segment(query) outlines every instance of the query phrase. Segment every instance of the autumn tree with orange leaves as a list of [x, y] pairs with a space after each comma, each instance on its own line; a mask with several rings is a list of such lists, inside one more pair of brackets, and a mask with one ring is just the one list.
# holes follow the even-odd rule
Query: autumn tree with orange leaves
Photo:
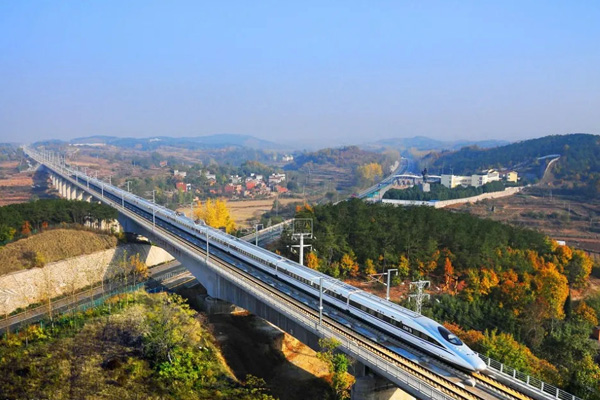
[[21, 228], [21, 234], [24, 236], [29, 236], [31, 233], [31, 226], [29, 222], [30, 221], [24, 221], [24, 222]]

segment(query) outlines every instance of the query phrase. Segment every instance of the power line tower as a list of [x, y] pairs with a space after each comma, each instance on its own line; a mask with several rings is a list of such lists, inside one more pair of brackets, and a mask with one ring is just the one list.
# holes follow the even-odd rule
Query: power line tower
[[290, 246], [293, 248], [299, 248], [299, 263], [303, 265], [304, 253], [304, 248], [307, 247], [312, 248], [312, 245], [308, 244], [304, 244], [304, 239], [313, 239], [313, 220], [310, 218], [297, 218], [293, 220], [292, 227], [292, 240], [299, 240], [299, 244]]
[[416, 290], [416, 294], [410, 294], [408, 298], [415, 299], [416, 304], [415, 311], [419, 314], [421, 314], [421, 310], [423, 299], [429, 299], [431, 295], [424, 293], [424, 288], [429, 287], [430, 285], [430, 281], [425, 281], [419, 280], [421, 281], [411, 282], [410, 287], [411, 291], [414, 287]]

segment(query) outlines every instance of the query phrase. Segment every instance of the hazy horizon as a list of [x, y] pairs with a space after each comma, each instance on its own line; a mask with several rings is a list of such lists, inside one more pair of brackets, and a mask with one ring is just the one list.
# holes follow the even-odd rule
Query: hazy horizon
[[0, 8], [0, 142], [27, 142], [101, 135], [124, 137], [188, 137], [227, 133], [248, 135], [275, 142], [330, 146], [370, 142], [381, 139], [423, 136], [440, 140], [520, 140], [548, 135], [580, 132], [598, 134], [600, 125], [600, 52], [598, 47], [600, 4], [592, 1], [570, 2], [503, 2], [486, 4], [479, 2], [358, 2], [283, 4], [276, 2], [233, 2], [223, 3], [134, 1], [126, 2], [109, 1], [94, 3], [68, 2], [2, 2]]

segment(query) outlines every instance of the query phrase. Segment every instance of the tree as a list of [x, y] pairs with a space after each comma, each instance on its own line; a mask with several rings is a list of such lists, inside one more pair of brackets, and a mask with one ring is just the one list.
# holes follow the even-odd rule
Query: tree
[[548, 262], [540, 266], [540, 270], [535, 276], [533, 280], [536, 288], [537, 296], [536, 301], [542, 305], [544, 310], [540, 317], [546, 319], [552, 319], [559, 320], [564, 318], [564, 304], [569, 293], [567, 277], [559, 273], [553, 263]]
[[598, 326], [598, 319], [595, 310], [583, 301], [581, 301], [575, 309], [574, 314], [576, 318], [590, 325], [590, 327]]
[[347, 373], [349, 362], [348, 358], [344, 354], [335, 352], [341, 343], [334, 339], [329, 339], [323, 338], [319, 340], [319, 345], [323, 351], [317, 353], [317, 358], [327, 364], [330, 373], [331, 385], [335, 398], [341, 400], [350, 398], [350, 388], [353, 383], [351, 376]]
[[[566, 266], [566, 270], [565, 270], [569, 283], [575, 288], [581, 288], [586, 285], [593, 266], [593, 262], [582, 250], [573, 250], [571, 258]], [[565, 247], [564, 245], [559, 247]]]
[[364, 183], [373, 183], [376, 177], [383, 177], [383, 171], [381, 165], [377, 163], [369, 163], [364, 165], [357, 167], [357, 172], [359, 180]]
[[456, 294], [457, 279], [455, 275], [454, 268], [449, 258], [450, 257], [445, 257], [443, 270], [444, 270], [443, 280], [443, 284], [441, 286], [442, 290], [450, 294]]
[[133, 274], [133, 283], [135, 286], [137, 279], [144, 280], [148, 278], [149, 274], [148, 265], [147, 267], [146, 263], [140, 260], [140, 254], [136, 252], [135, 256], [131, 256], [129, 259], [129, 263]]
[[349, 254], [344, 254], [341, 259], [340, 263], [340, 267], [342, 276], [347, 276], [348, 274], [352, 277], [358, 277], [359, 267], [356, 261], [354, 253], [351, 250]]
[[[574, 369], [573, 382], [573, 386], [578, 389], [580, 389], [577, 391], [588, 394], [581, 397], [585, 398], [593, 398], [597, 399], [600, 398], [600, 368], [593, 358], [590, 354], [586, 354], [577, 364]], [[596, 396], [591, 397], [593, 394]]]
[[195, 217], [203, 220], [208, 225], [217, 228], [225, 228], [226, 232], [231, 234], [235, 229], [235, 223], [231, 217], [230, 212], [225, 201], [218, 199], [214, 201], [207, 199], [203, 206], [199, 201], [198, 206], [194, 211]]
[[377, 271], [376, 270], [374, 263], [371, 259], [367, 259], [365, 263], [365, 267], [364, 271], [365, 275], [369, 276], [370, 275], [376, 274]]
[[319, 267], [319, 261], [318, 256], [313, 252], [308, 253], [308, 254], [306, 258], [307, 260], [307, 266], [312, 269], [316, 271]]
[[398, 272], [398, 277], [401, 279], [405, 279], [409, 277], [410, 272], [409, 261], [407, 257], [401, 254], [399, 262], [397, 266]]
[[8, 242], [12, 241], [17, 230], [9, 226], [4, 225], [0, 225], [0, 243], [4, 242]]
[[24, 236], [29, 236], [31, 233], [31, 226], [29, 222], [30, 221], [24, 221], [23, 225], [21, 227], [21, 234]]
[[176, 350], [180, 347], [195, 346], [199, 343], [201, 329], [198, 321], [190, 317], [195, 314], [180, 296], [176, 295], [161, 296], [161, 300], [152, 305], [152, 309], [147, 316], [147, 326], [143, 336], [143, 348], [144, 354], [158, 364], [165, 362], [173, 363]]

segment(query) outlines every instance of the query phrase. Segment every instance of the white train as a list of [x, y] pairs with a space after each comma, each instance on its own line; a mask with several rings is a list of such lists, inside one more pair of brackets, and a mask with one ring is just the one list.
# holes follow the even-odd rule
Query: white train
[[[412, 311], [282, 257], [201, 223], [196, 223], [187, 217], [117, 188], [105, 184], [95, 179], [89, 178], [89, 188], [119, 204], [123, 203], [125, 207], [150, 221], [155, 220], [156, 224], [204, 248], [207, 229], [211, 248], [217, 248], [262, 270], [306, 293], [318, 298], [320, 278], [323, 278], [323, 301], [336, 308], [350, 314], [362, 322], [383, 332], [387, 335], [409, 343], [430, 354], [458, 367], [471, 371], [481, 371], [486, 369], [486, 365], [481, 358], [446, 328], [434, 321]], [[80, 183], [88, 184], [86, 178], [79, 176]]]

